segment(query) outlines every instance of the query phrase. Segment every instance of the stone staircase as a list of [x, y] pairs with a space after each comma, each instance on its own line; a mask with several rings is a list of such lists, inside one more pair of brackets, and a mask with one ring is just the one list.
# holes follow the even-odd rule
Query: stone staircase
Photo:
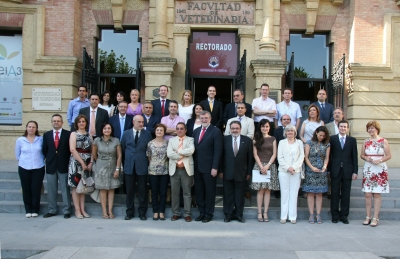
[[[16, 213], [25, 214], [19, 177], [17, 171], [17, 165], [16, 161], [7, 161], [6, 165], [4, 161], [0, 161], [0, 213]], [[382, 204], [380, 218], [387, 220], [396, 220], [400, 218], [400, 168], [389, 169], [390, 187], [390, 194], [382, 194]], [[349, 220], [363, 220], [365, 217], [365, 204], [364, 195], [361, 189], [361, 179], [353, 181], [351, 195], [350, 211]], [[245, 200], [244, 218], [249, 219], [256, 219], [257, 215], [256, 196], [256, 192], [252, 190], [252, 198]], [[218, 178], [217, 185], [216, 207], [214, 215], [214, 219], [223, 219], [222, 203], [222, 181]], [[114, 213], [117, 217], [121, 217], [125, 216], [125, 195], [116, 193], [114, 203]], [[268, 215], [270, 219], [280, 219], [280, 199], [276, 199], [272, 194]], [[101, 217], [101, 206], [88, 196], [86, 198], [86, 211], [94, 217]], [[300, 197], [298, 200], [298, 220], [307, 220], [309, 215], [306, 198]], [[329, 206], [330, 200], [323, 196], [323, 207], [321, 215], [323, 220], [330, 220]], [[40, 215], [47, 213], [47, 191], [46, 180], [44, 180], [45, 191], [41, 198], [41, 204]], [[166, 217], [171, 217], [170, 203], [167, 202]], [[150, 203], [147, 216], [152, 218], [152, 211]], [[195, 218], [198, 214], [197, 209], [193, 207], [192, 212]], [[58, 214], [62, 214], [60, 202]], [[58, 201], [62, 201], [61, 194], [59, 193]], [[361, 168], [358, 176], [361, 176]]]

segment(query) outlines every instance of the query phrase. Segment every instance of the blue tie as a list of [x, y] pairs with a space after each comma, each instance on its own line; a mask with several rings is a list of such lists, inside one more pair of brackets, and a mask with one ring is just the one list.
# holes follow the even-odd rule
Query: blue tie
[[125, 122], [124, 124], [125, 117], [121, 117], [120, 120], [120, 131], [121, 129], [120, 139], [121, 141], [123, 134], [124, 130], [124, 126]]
[[342, 150], [344, 146], [344, 137], [341, 137], [340, 139]]

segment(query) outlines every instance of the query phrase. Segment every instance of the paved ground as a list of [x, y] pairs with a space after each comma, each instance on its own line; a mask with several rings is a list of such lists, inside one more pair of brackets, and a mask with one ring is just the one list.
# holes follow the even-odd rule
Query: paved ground
[[338, 258], [342, 259], [351, 258], [365, 259], [380, 258], [379, 256], [394, 257], [400, 256], [400, 221], [380, 221], [379, 227], [362, 226], [360, 221], [351, 220], [349, 226], [341, 223], [336, 224], [326, 221], [320, 225], [312, 225], [305, 221], [299, 221], [296, 225], [288, 223], [282, 225], [276, 220], [266, 223], [260, 223], [255, 220], [248, 220], [245, 224], [237, 222], [225, 223], [219, 220], [208, 223], [193, 222], [187, 223], [182, 220], [174, 222], [167, 220], [163, 222], [150, 220], [144, 221], [135, 218], [130, 221], [125, 221], [122, 217], [114, 219], [103, 219], [99, 217], [80, 220], [75, 218], [65, 219], [60, 216], [45, 219], [41, 217], [27, 219], [21, 214], [8, 214], [2, 213], [0, 217], [0, 236], [3, 258], [15, 257], [23, 252], [37, 253], [41, 251], [49, 251], [33, 258], [108, 258], [209, 258], [277, 258], [281, 259], [302, 258]]

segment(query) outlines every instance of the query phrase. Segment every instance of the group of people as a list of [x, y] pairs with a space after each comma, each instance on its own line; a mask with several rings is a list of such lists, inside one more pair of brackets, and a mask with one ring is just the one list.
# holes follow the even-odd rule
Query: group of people
[[[46, 171], [48, 198], [48, 212], [43, 217], [47, 218], [57, 214], [57, 184], [59, 180], [63, 201], [63, 211], [65, 219], [71, 216], [70, 187], [76, 217], [80, 219], [91, 217], [85, 210], [85, 194], [77, 193], [76, 188], [81, 180], [93, 173], [96, 189], [100, 189], [100, 200], [104, 219], [115, 218], [113, 211], [114, 190], [118, 188], [126, 194], [126, 220], [133, 218], [135, 213], [134, 200], [137, 192], [139, 203], [137, 211], [141, 220], [145, 220], [148, 206], [148, 182], [150, 187], [153, 220], [165, 220], [165, 207], [169, 182], [171, 187], [172, 221], [181, 219], [180, 194], [183, 198], [183, 216], [186, 222], [192, 221], [191, 200], [195, 199], [199, 214], [195, 221], [210, 222], [213, 217], [215, 205], [217, 175], [223, 180], [223, 209], [226, 223], [235, 220], [245, 223], [243, 216], [245, 193], [250, 189], [257, 190], [258, 222], [269, 222], [268, 213], [271, 191], [280, 193], [281, 205], [280, 223], [284, 224], [288, 220], [295, 225], [297, 218], [297, 200], [300, 187], [306, 193], [310, 213], [309, 224], [321, 223], [322, 194], [331, 192], [331, 211], [333, 223], [341, 222], [348, 224], [351, 182], [358, 177], [357, 140], [348, 135], [349, 123], [344, 119], [343, 110], [326, 102], [326, 91], [322, 88], [317, 95], [318, 101], [308, 107], [308, 118], [300, 125], [301, 111], [299, 105], [291, 100], [293, 94], [290, 88], [283, 89], [283, 102], [277, 104], [269, 96], [269, 84], [261, 84], [260, 97], [253, 100], [252, 105], [243, 102], [244, 94], [238, 88], [233, 95], [234, 102], [224, 106], [216, 98], [216, 87], [210, 86], [207, 91], [208, 99], [194, 105], [191, 91], [185, 89], [180, 105], [177, 101], [167, 99], [168, 89], [165, 85], [159, 87], [160, 98], [143, 104], [139, 102], [140, 93], [135, 89], [131, 90], [129, 104], [123, 91], [117, 93], [115, 106], [111, 105], [109, 91], [100, 95], [93, 93], [86, 100], [87, 90], [83, 85], [78, 90], [78, 97], [70, 102], [67, 117], [71, 132], [62, 128], [63, 120], [62, 115], [54, 114], [51, 119], [52, 129], [40, 137], [36, 121], [27, 122], [25, 135], [17, 139], [15, 154], [18, 160], [26, 217], [38, 217], [42, 182]], [[377, 227], [382, 193], [389, 193], [389, 188], [386, 161], [392, 157], [387, 139], [379, 137], [381, 127], [377, 121], [370, 121], [366, 127], [370, 137], [363, 142], [360, 157], [365, 160], [362, 185], [366, 201], [366, 218], [363, 224]], [[255, 181], [255, 174], [268, 176], [267, 180]], [[374, 200], [374, 215], [370, 214]]]

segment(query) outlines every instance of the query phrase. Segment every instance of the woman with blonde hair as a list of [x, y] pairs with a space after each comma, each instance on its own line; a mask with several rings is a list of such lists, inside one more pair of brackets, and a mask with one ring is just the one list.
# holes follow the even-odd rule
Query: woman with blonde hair
[[[381, 128], [380, 124], [376, 121], [371, 121], [366, 124], [366, 129], [370, 137], [365, 140], [362, 146], [362, 149], [360, 157], [365, 161], [363, 172], [362, 190], [365, 194], [366, 210], [366, 218], [362, 225], [370, 225], [372, 227], [377, 227], [379, 220], [379, 214], [382, 200], [381, 193], [389, 193], [388, 172], [388, 168], [385, 162], [391, 159], [391, 152], [387, 140], [379, 136]], [[374, 202], [374, 215], [371, 219], [372, 199]]]
[[142, 110], [142, 105], [143, 104], [139, 103], [140, 94], [138, 90], [136, 89], [132, 89], [130, 93], [130, 95], [131, 103], [128, 104], [128, 108], [126, 114], [134, 116], [137, 115], [142, 115], [143, 111]]
[[179, 116], [185, 119], [185, 124], [192, 116], [192, 112], [194, 104], [193, 103], [193, 99], [192, 92], [189, 90], [185, 90], [183, 93], [181, 100], [181, 104], [178, 105], [178, 112]]

